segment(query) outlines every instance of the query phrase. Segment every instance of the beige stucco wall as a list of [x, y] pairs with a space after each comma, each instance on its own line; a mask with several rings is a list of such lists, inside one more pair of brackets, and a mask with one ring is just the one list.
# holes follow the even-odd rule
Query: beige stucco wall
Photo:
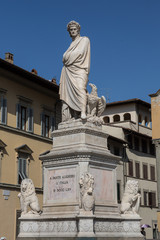
[[135, 104], [131, 103], [131, 104], [118, 105], [112, 106], [114, 105], [109, 106], [108, 105], [102, 115], [105, 116], [109, 116], [110, 118], [110, 122], [113, 122], [113, 116], [117, 114], [120, 115], [120, 121], [124, 121], [124, 114], [126, 113], [130, 113], [131, 115], [131, 120], [135, 122], [137, 122], [137, 118], [135, 110], [136, 110], [136, 108]]
[[19, 96], [21, 96], [28, 99], [32, 101], [31, 106], [34, 110], [34, 133], [40, 135], [41, 133], [40, 115], [43, 109], [43, 106], [47, 106], [49, 110], [55, 112], [55, 104], [57, 100], [53, 95], [53, 91], [49, 90], [48, 89], [45, 93], [45, 89], [36, 87], [30, 83], [26, 82], [26, 80], [17, 77], [17, 79], [13, 79], [12, 75], [10, 76], [9, 74], [9, 78], [6, 78], [6, 76], [1, 77], [0, 80], [0, 88], [6, 89], [7, 91], [6, 95], [7, 101], [7, 112], [8, 110], [7, 119], [7, 125], [11, 126], [16, 128], [16, 105], [19, 101]]
[[[16, 210], [20, 210], [19, 200], [17, 196], [20, 190], [18, 186], [18, 154], [15, 149], [25, 144], [31, 149], [33, 153], [29, 155], [30, 160], [28, 161], [27, 168], [27, 172], [28, 178], [31, 178], [36, 188], [42, 188], [42, 164], [39, 159], [39, 155], [44, 152], [51, 149], [52, 145], [52, 138], [46, 138], [41, 136], [41, 114], [44, 108], [46, 108], [53, 113], [55, 112], [55, 104], [57, 100], [58, 96], [54, 93], [52, 89], [48, 89], [35, 83], [23, 78], [18, 75], [7, 72], [0, 68], [0, 89], [6, 90], [5, 97], [7, 100], [7, 125], [0, 124], [0, 139], [6, 146], [3, 150], [2, 159], [0, 155], [0, 216], [1, 214], [0, 223], [0, 236], [6, 236], [8, 240], [14, 240], [16, 235]], [[26, 131], [20, 130], [16, 128], [16, 104], [19, 103], [21, 97], [26, 98], [30, 100], [30, 105], [34, 112], [34, 132], [30, 133]], [[5, 200], [3, 194], [3, 190], [10, 190], [10, 195], [8, 199], [9, 200]], [[38, 193], [38, 197], [42, 209], [42, 193]]]
[[39, 155], [44, 152], [51, 149], [52, 144], [52, 140], [48, 141], [44, 139], [44, 140], [40, 138], [35, 139], [32, 135], [32, 134], [29, 135], [21, 134], [17, 131], [11, 131], [1, 127], [0, 129], [1, 133], [1, 140], [8, 145], [5, 148], [4, 154], [1, 161], [1, 182], [4, 183], [8, 183], [17, 184], [18, 168], [18, 162], [17, 155], [15, 149], [16, 148], [24, 144], [28, 144], [27, 145], [33, 152], [31, 155], [31, 159], [28, 163], [27, 169], [28, 177], [32, 179], [36, 187], [42, 187], [42, 165], [40, 160], [39, 159]]
[[[8, 239], [6, 240], [12, 240], [16, 239], [16, 210], [20, 210], [20, 205], [19, 200], [17, 196], [19, 192], [18, 190], [10, 190], [10, 195], [8, 198], [8, 200], [5, 200], [3, 195], [3, 191], [4, 190], [0, 189], [0, 216], [1, 214], [0, 221], [0, 237], [4, 236]], [[41, 209], [42, 209], [42, 194], [37, 194], [37, 195]]]
[[153, 97], [151, 97], [151, 106], [152, 122], [152, 137], [153, 139], [157, 139], [160, 138], [160, 126], [159, 122], [160, 116], [160, 95]]

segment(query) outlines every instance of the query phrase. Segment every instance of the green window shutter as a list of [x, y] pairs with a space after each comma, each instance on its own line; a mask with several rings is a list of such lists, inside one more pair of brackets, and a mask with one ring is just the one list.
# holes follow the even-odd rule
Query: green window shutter
[[2, 95], [1, 100], [1, 123], [6, 124], [7, 124], [7, 99], [5, 99]]
[[41, 113], [41, 136], [44, 136], [45, 130], [45, 117], [44, 113]]
[[51, 132], [55, 130], [55, 119], [52, 115], [50, 119], [51, 121]]
[[33, 109], [29, 108], [28, 109], [28, 130], [29, 132], [33, 132]]
[[19, 129], [21, 129], [21, 106], [22, 105], [18, 104], [16, 106], [16, 127]]

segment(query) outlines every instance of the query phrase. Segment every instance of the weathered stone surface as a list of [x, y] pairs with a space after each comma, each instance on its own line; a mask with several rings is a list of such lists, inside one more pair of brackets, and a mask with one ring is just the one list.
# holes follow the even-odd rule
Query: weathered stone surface
[[91, 213], [93, 212], [94, 204], [94, 198], [93, 194], [94, 186], [94, 179], [92, 175], [88, 173], [84, 173], [81, 177], [79, 182], [80, 188], [80, 196], [81, 194], [80, 203], [80, 207], [82, 210], [80, 211], [91, 212]]
[[63, 101], [62, 110], [62, 121], [65, 121], [73, 117], [79, 113], [76, 112], [81, 112], [81, 118], [86, 119], [86, 109], [87, 99], [86, 88], [88, 80], [88, 77], [90, 69], [90, 40], [86, 37], [80, 37], [80, 24], [74, 21], [72, 21], [68, 24], [67, 28], [72, 39], [72, 43], [63, 56], [63, 63], [64, 65], [62, 69], [60, 80], [60, 87], [59, 91], [60, 95], [60, 99]]
[[[43, 211], [42, 215], [33, 219], [22, 217], [19, 238], [38, 239], [59, 239], [63, 238], [76, 239], [80, 239], [80, 237], [86, 237], [98, 239], [132, 239], [136, 240], [141, 237], [140, 230], [140, 217], [135, 215], [134, 218], [123, 216], [119, 213], [117, 201], [116, 176], [116, 167], [119, 162], [119, 158], [112, 155], [107, 148], [107, 139], [108, 135], [103, 133], [100, 126], [97, 126], [93, 123], [79, 119], [74, 121], [59, 124], [59, 130], [53, 132], [53, 147], [48, 155], [41, 156], [44, 172], [44, 188]], [[92, 180], [90, 186], [90, 191], [85, 185], [86, 191], [93, 193], [94, 205], [89, 209], [84, 208], [82, 199], [81, 190], [79, 183], [86, 173], [94, 180], [94, 186]]]
[[140, 204], [140, 200], [141, 196], [138, 192], [138, 181], [136, 180], [128, 180], [126, 184], [125, 191], [122, 199], [121, 208], [121, 213], [125, 215], [125, 214], [130, 215], [132, 216], [130, 217], [134, 217], [134, 215], [138, 215], [138, 212]]
[[[34, 185], [31, 179], [23, 179], [22, 183], [21, 184], [21, 193], [18, 194], [19, 200], [20, 198], [21, 212], [21, 216], [25, 215], [25, 217], [29, 217], [28, 218], [36, 216], [40, 214], [40, 209], [37, 196], [36, 197], [35, 189]], [[30, 207], [30, 211], [29, 212], [28, 207]]]

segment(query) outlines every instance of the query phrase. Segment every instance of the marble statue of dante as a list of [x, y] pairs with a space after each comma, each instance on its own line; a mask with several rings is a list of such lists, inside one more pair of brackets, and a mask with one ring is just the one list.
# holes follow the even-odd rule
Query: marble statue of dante
[[67, 29], [72, 39], [72, 43], [64, 54], [63, 57], [63, 66], [61, 74], [60, 83], [60, 88], [59, 92], [60, 94], [60, 98], [62, 101], [62, 121], [65, 121], [73, 117], [77, 113], [79, 112], [82, 119], [86, 119], [86, 111], [87, 97], [86, 88], [88, 81], [88, 77], [90, 69], [90, 40], [86, 37], [80, 37], [80, 24], [74, 21], [72, 21], [67, 24]]

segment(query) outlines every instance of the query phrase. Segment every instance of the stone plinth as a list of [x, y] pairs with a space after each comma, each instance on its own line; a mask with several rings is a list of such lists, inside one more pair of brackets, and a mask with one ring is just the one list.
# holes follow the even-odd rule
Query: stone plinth
[[84, 122], [81, 120], [77, 120], [69, 123], [59, 124], [59, 130], [53, 132], [53, 147], [49, 154], [40, 157], [43, 162], [44, 176], [44, 191], [43, 210], [43, 214], [55, 215], [60, 214], [66, 215], [71, 214], [75, 215], [79, 214], [80, 197], [79, 180], [82, 175], [86, 172], [88, 172], [92, 174], [95, 180], [94, 190], [95, 204], [95, 214], [99, 215], [103, 214], [104, 215], [108, 214], [113, 215], [118, 214], [116, 183], [116, 167], [120, 159], [110, 153], [107, 148], [107, 139], [108, 135], [102, 132], [101, 127], [89, 122]]
[[[117, 198], [117, 187], [116, 168], [119, 163], [119, 158], [111, 154], [107, 148], [107, 139], [108, 135], [102, 132], [101, 126], [97, 126], [90, 122], [79, 120], [59, 124], [59, 129], [53, 132], [53, 147], [49, 154], [40, 157], [43, 163], [44, 181], [43, 212], [40, 217], [31, 219], [26, 217], [21, 218], [19, 239], [27, 238], [28, 239], [63, 239], [64, 237], [70, 239], [81, 239], [81, 237], [87, 237], [98, 240], [99, 239], [144, 239], [140, 233], [140, 218], [138, 217], [131, 219], [121, 216], [118, 209]], [[94, 189], [93, 193], [94, 199], [94, 211], [86, 212], [81, 210], [81, 198], [79, 182], [82, 175], [87, 172], [94, 177]]]
[[50, 240], [59, 238], [63, 239], [63, 238], [72, 240], [73, 239], [79, 239], [82, 237], [87, 237], [92, 238], [96, 240], [101, 239], [113, 240], [128, 239], [135, 239], [133, 240], [144, 239], [140, 232], [140, 218], [122, 218], [121, 216], [118, 218], [98, 218], [94, 215], [93, 217], [89, 216], [77, 216], [76, 218], [72, 218], [68, 216], [67, 218], [62, 217], [58, 218], [54, 217], [53, 218], [39, 217], [32, 219], [26, 218], [21, 218], [20, 227], [20, 232], [18, 240], [26, 238], [28, 239], [33, 239], [37, 240], [38, 239], [43, 240], [50, 239]]

